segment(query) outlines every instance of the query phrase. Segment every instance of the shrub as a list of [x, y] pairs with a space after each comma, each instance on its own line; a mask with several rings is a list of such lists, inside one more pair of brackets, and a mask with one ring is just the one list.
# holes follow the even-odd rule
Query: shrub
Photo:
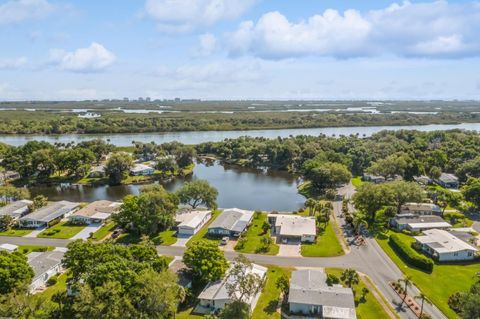
[[48, 247], [44, 246], [39, 246], [41, 247], [36, 247], [32, 248], [32, 251], [37, 252], [46, 252], [48, 249]]
[[56, 284], [58, 280], [58, 276], [56, 275], [55, 275], [51, 277], [47, 280], [46, 285], [48, 286], [52, 286]]
[[433, 266], [434, 264], [432, 260], [418, 253], [410, 247], [404, 242], [401, 239], [398, 235], [392, 234], [389, 239], [389, 243], [392, 248], [403, 258], [409, 263], [414, 266], [425, 271], [430, 272], [433, 270]]
[[458, 292], [456, 292], [449, 297], [448, 302], [449, 307], [455, 312], [458, 313], [460, 313], [462, 309], [461, 299], [463, 298], [462, 293]]
[[339, 278], [336, 276], [332, 274], [327, 274], [327, 278], [326, 282], [328, 286], [331, 286], [335, 284], [339, 284], [340, 282]]

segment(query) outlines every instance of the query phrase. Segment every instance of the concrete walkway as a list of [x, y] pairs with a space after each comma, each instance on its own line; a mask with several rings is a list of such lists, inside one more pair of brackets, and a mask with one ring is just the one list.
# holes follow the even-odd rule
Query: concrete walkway
[[28, 234], [22, 237], [29, 238], [36, 238], [41, 232], [47, 228], [48, 227], [41, 227], [39, 228], [38, 228], [34, 230]]
[[82, 239], [87, 239], [90, 237], [90, 233], [94, 233], [104, 225], [100, 223], [95, 223], [97, 224], [92, 224], [88, 225], [78, 233], [70, 239], [73, 239], [71, 240]]
[[190, 237], [181, 237], [177, 238], [177, 241], [171, 246], [180, 247], [186, 247], [187, 242], [190, 240], [192, 236], [188, 236]]

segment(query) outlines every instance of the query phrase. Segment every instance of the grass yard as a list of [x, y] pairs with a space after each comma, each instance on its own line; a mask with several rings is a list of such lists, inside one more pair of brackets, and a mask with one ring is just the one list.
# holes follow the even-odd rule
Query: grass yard
[[40, 233], [37, 237], [42, 238], [49, 238], [68, 239], [72, 237], [78, 233], [87, 226], [83, 225], [73, 225], [68, 223], [70, 222], [61, 222], [47, 229]]
[[22, 237], [32, 232], [34, 230], [32, 229], [11, 229], [7, 231], [0, 232], [0, 236], [7, 236], [18, 237]]
[[64, 291], [66, 290], [67, 272], [64, 272], [58, 276], [57, 282], [56, 284], [49, 287], [45, 290], [42, 292], [35, 295], [46, 299], [47, 300], [51, 300], [52, 297], [58, 292]]
[[279, 250], [279, 246], [274, 243], [270, 244], [269, 250], [264, 252], [259, 249], [263, 246], [262, 240], [265, 238], [270, 238], [270, 230], [264, 233], [262, 229], [262, 225], [267, 221], [267, 214], [262, 213], [260, 214], [255, 214], [251, 224], [248, 228], [247, 232], [242, 235], [242, 239], [238, 241], [237, 245], [235, 247], [235, 251], [243, 253], [257, 253], [270, 255], [274, 255], [278, 254]]
[[98, 241], [103, 240], [107, 235], [113, 231], [116, 226], [115, 222], [111, 221], [104, 225], [93, 234], [92, 239]]
[[354, 187], [358, 188], [366, 182], [362, 181], [361, 177], [357, 176], [358, 177], [353, 177], [351, 181]]
[[[449, 296], [458, 291], [467, 291], [476, 279], [477, 275], [480, 271], [480, 264], [435, 264], [432, 273], [429, 274], [408, 265], [398, 256], [388, 243], [388, 236], [378, 237], [377, 241], [386, 253], [405, 274], [411, 276], [415, 284], [443, 313], [449, 318], [458, 318], [455, 312], [449, 308], [448, 303]], [[403, 234], [398, 234], [407, 241], [413, 240], [410, 236]]]
[[283, 275], [287, 275], [290, 279], [292, 269], [287, 268], [283, 268], [275, 266], [269, 266], [267, 274], [267, 279], [261, 295], [255, 308], [252, 315], [252, 319], [268, 319], [272, 318], [276, 319], [280, 319], [281, 315], [276, 310], [278, 305], [279, 307], [281, 302], [280, 297], [281, 291], [276, 287], [276, 283], [277, 279]]
[[213, 241], [218, 243], [220, 242], [220, 238], [215, 238], [208, 236], [207, 231], [208, 233], [208, 226], [220, 215], [221, 211], [220, 210], [216, 210], [212, 212], [212, 217], [202, 228], [202, 229], [192, 236], [190, 240], [187, 242], [186, 246], [188, 247], [192, 245], [200, 240], [204, 239]]
[[318, 234], [316, 242], [312, 244], [301, 244], [301, 255], [305, 257], [328, 257], [339, 256], [344, 254], [342, 247], [333, 229], [332, 221], [330, 221], [325, 229], [322, 233]]
[[165, 230], [167, 231], [160, 232], [157, 237], [152, 238], [153, 242], [157, 245], [161, 245], [168, 246], [172, 245], [177, 242], [177, 237], [175, 236], [176, 232], [175, 230]]
[[175, 316], [176, 319], [201, 319], [205, 317], [201, 315], [195, 315], [191, 313], [193, 309], [193, 307], [189, 308], [188, 308], [177, 313]]
[[[371, 288], [370, 282], [366, 282], [367, 278], [360, 276], [360, 280], [358, 285], [354, 285], [353, 289], [355, 292], [355, 300], [357, 319], [383, 318], [390, 318], [391, 316], [382, 306], [380, 302], [374, 295]], [[335, 275], [340, 279], [343, 269], [333, 268], [326, 268], [326, 273]], [[359, 298], [364, 287], [369, 288], [369, 292], [366, 296], [366, 302], [360, 302]], [[389, 303], [382, 299], [382, 303], [386, 305]]]
[[24, 254], [28, 254], [31, 252], [41, 252], [52, 251], [56, 248], [55, 247], [49, 246], [44, 246], [26, 245], [22, 245], [18, 246], [18, 251], [23, 253]]

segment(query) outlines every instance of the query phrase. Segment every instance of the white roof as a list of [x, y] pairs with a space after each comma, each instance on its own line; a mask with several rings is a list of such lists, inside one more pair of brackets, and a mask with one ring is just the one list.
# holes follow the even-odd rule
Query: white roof
[[176, 218], [175, 219], [177, 223], [179, 223], [178, 227], [189, 228], [196, 229], [201, 223], [202, 225], [203, 221], [211, 215], [211, 211], [190, 211], [188, 212], [180, 212], [176, 214]]
[[0, 245], [0, 250], [5, 250], [11, 252], [15, 251], [18, 247], [17, 245], [10, 244], [6, 243], [5, 243]]
[[152, 170], [153, 168], [147, 165], [143, 164], [135, 164], [131, 170], [132, 171], [134, 172], [148, 170]]
[[275, 227], [280, 227], [279, 234], [285, 236], [301, 236], [303, 235], [316, 236], [316, 222], [314, 217], [306, 217], [294, 215], [278, 214], [271, 214], [268, 216], [276, 218]]
[[439, 253], [445, 253], [456, 252], [465, 250], [469, 250], [478, 251], [478, 249], [468, 244], [457, 237], [444, 230], [436, 229], [431, 229], [423, 232], [426, 236], [418, 236], [414, 237], [417, 241], [428, 246], [432, 249]]
[[236, 208], [231, 208], [229, 209], [224, 209], [222, 213], [210, 224], [209, 229], [218, 228], [222, 228], [231, 231], [241, 232], [245, 230], [252, 218], [254, 213], [253, 211], [249, 211]]
[[452, 225], [447, 222], [433, 222], [429, 223], [408, 223], [408, 226], [415, 229], [430, 228], [450, 228], [451, 226]]
[[432, 203], [417, 203], [409, 202], [411, 203], [406, 203], [403, 205], [401, 207], [402, 210], [408, 209], [419, 210], [429, 211], [438, 210], [439, 212], [440, 208], [439, 206]]

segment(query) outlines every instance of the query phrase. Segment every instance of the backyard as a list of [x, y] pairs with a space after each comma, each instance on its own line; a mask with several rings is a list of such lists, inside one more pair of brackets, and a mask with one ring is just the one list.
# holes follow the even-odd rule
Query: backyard
[[[388, 235], [377, 237], [377, 241], [386, 253], [405, 274], [412, 277], [413, 283], [449, 318], [456, 318], [458, 317], [453, 310], [448, 307], [448, 298], [454, 293], [460, 291], [467, 291], [474, 281], [480, 271], [480, 264], [435, 264], [432, 273], [428, 273], [408, 265], [398, 256], [388, 243]], [[398, 234], [405, 242], [409, 243], [414, 239], [409, 236], [400, 233]]]
[[40, 233], [37, 237], [42, 238], [49, 238], [68, 239], [72, 237], [78, 233], [87, 226], [83, 225], [75, 225], [71, 224], [68, 222], [61, 222], [47, 229]]
[[269, 266], [267, 274], [267, 279], [261, 295], [255, 308], [252, 315], [252, 319], [268, 319], [273, 318], [278, 319], [282, 318], [279, 312], [277, 312], [277, 305], [280, 306], [281, 301], [280, 297], [281, 291], [276, 287], [276, 283], [277, 279], [286, 274], [290, 278], [292, 269], [287, 268], [283, 268], [275, 266]]
[[[242, 236], [235, 247], [235, 251], [243, 253], [259, 253], [263, 254], [274, 255], [278, 254], [279, 250], [279, 246], [273, 242], [266, 246], [263, 241], [267, 238], [271, 238], [270, 233], [270, 229], [265, 232], [263, 231], [262, 227], [267, 221], [267, 214], [263, 213], [256, 213], [247, 231]], [[265, 247], [265, 250], [262, 250], [262, 247]]]
[[324, 229], [320, 231], [318, 235], [315, 243], [309, 244], [301, 244], [301, 252], [302, 256], [307, 257], [330, 257], [342, 255], [344, 254], [342, 247], [335, 233], [333, 227], [331, 220]]

